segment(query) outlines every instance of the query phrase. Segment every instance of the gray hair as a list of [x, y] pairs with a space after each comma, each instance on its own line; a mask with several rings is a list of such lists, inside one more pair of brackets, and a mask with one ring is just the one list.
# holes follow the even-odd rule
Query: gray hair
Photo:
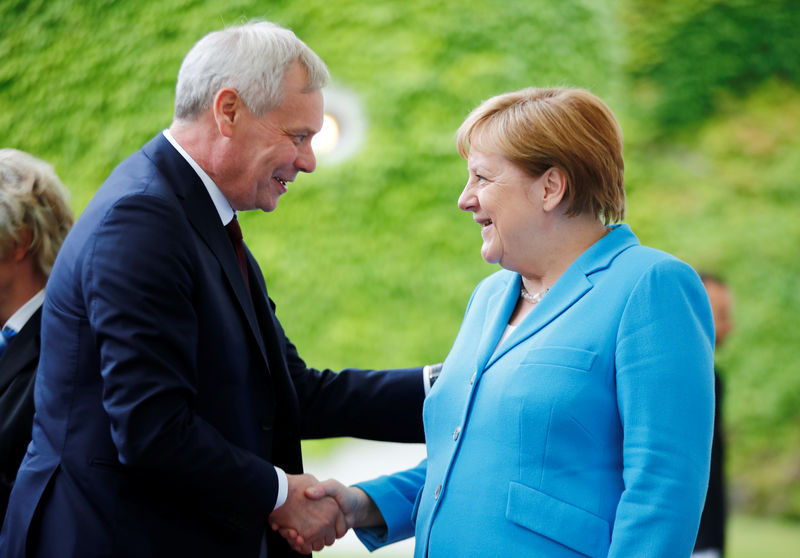
[[27, 153], [14, 149], [0, 149], [0, 260], [4, 261], [9, 258], [12, 250], [23, 242], [23, 231], [29, 230], [31, 234], [30, 252], [34, 255], [38, 271], [45, 280], [49, 276], [58, 251], [74, 221], [74, 216], [68, 204], [68, 192], [55, 173], [51, 165]]
[[326, 85], [329, 79], [329, 74], [323, 60], [291, 31], [268, 21], [252, 21], [247, 23], [212, 32], [200, 39], [186, 55], [179, 70], [176, 89], [175, 121], [193, 121], [210, 107], [217, 92], [222, 88], [229, 87], [236, 89], [249, 110], [258, 117], [281, 104], [283, 92], [280, 87], [287, 68], [295, 61], [299, 61], [307, 70], [308, 78], [307, 91], [319, 90]]

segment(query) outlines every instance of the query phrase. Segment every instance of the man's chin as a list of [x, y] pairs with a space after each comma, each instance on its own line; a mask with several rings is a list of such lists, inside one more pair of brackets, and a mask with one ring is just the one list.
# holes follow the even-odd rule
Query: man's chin
[[266, 213], [272, 212], [278, 207], [279, 197], [275, 197], [258, 202], [254, 208], [255, 209], [259, 209]]
[[274, 203], [270, 203], [262, 206], [259, 208], [263, 211], [268, 213], [272, 212], [277, 209], [278, 204], [278, 200], [275, 200]]

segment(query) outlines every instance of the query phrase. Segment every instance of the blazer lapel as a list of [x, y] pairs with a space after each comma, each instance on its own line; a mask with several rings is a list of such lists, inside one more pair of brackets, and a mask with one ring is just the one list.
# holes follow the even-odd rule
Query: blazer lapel
[[[591, 275], [608, 267], [616, 256], [627, 248], [640, 243], [627, 224], [611, 225], [611, 231], [579, 256], [545, 296], [496, 351], [490, 354], [485, 369], [490, 366], [510, 350], [536, 333], [559, 316], [592, 289]], [[502, 323], [493, 323], [488, 329], [501, 331], [506, 327], [510, 313], [502, 315], [495, 314], [494, 319]], [[516, 273], [515, 280], [509, 282], [513, 287], [513, 294], [518, 298], [522, 278]], [[510, 295], [509, 288], [505, 288], [506, 296]]]
[[[583, 273], [575, 272], [571, 266], [547, 294], [525, 318], [497, 350], [492, 355], [486, 367], [490, 366], [510, 350], [536, 333], [560, 315], [591, 289], [591, 284]], [[516, 296], [515, 303], [519, 296], [521, 277], [516, 274], [516, 280], [511, 282], [515, 285]]]
[[249, 325], [265, 363], [268, 363], [263, 339], [259, 327], [252, 300], [248, 291], [231, 242], [208, 193], [200, 178], [184, 158], [180, 155], [163, 135], [161, 133], [143, 147], [142, 151], [151, 159], [174, 188], [188, 219], [197, 233], [219, 262]]
[[505, 329], [518, 300], [520, 279], [518, 274], [514, 274], [506, 284], [504, 289], [499, 290], [489, 298], [479, 342], [477, 354], [477, 369], [480, 373], [491, 365], [490, 360]]

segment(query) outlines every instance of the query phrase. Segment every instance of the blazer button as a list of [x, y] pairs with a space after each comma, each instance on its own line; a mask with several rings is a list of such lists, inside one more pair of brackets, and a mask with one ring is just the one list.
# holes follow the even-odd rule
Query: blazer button
[[472, 385], [474, 384], [477, 374], [477, 372], [475, 372], [470, 379], [469, 384]]
[[453, 433], [453, 440], [456, 441], [458, 440], [461, 430], [461, 426], [457, 426]]
[[438, 500], [439, 497], [441, 493], [442, 486], [441, 484], [437, 486], [434, 493], [434, 499]]

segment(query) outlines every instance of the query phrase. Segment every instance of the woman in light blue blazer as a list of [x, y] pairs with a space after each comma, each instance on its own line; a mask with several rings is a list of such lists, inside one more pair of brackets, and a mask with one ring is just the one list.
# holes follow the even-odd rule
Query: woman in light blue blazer
[[369, 549], [416, 535], [416, 557], [519, 556], [547, 557], [688, 558], [694, 545], [708, 480], [713, 414], [713, 322], [705, 290], [696, 273], [686, 264], [661, 251], [642, 246], [627, 224], [613, 224], [624, 217], [622, 135], [617, 122], [604, 102], [584, 90], [532, 88], [491, 98], [472, 112], [458, 131], [458, 150], [468, 161], [469, 179], [457, 203], [481, 226], [482, 258], [503, 268], [480, 283], [471, 297], [461, 329], [423, 408], [428, 458], [416, 468], [346, 488], [330, 480], [308, 495], [333, 495]]

